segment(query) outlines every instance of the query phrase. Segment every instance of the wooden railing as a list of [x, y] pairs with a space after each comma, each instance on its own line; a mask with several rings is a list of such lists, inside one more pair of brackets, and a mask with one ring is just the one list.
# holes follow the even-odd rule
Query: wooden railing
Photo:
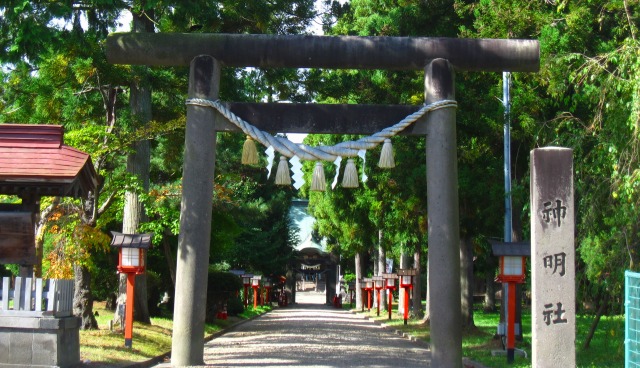
[[34, 279], [30, 278], [16, 277], [14, 284], [14, 288], [10, 290], [10, 277], [3, 277], [2, 284], [0, 306], [0, 316], [13, 316], [36, 317], [48, 316], [55, 317], [66, 317], [72, 315], [72, 308], [74, 288], [74, 280], [69, 280], [52, 279], [45, 281], [40, 278]]

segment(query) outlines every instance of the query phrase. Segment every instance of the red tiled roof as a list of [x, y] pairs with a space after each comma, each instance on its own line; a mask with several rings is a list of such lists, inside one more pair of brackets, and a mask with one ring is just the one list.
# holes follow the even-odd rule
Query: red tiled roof
[[63, 144], [63, 127], [58, 125], [34, 125], [0, 124], [0, 194], [86, 197], [90, 191], [94, 192], [97, 184], [96, 174], [88, 154]]

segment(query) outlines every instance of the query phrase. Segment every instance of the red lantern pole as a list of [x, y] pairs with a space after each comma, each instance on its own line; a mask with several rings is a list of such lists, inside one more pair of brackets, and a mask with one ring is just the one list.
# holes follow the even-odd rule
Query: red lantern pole
[[253, 308], [255, 309], [257, 308], [258, 294], [259, 291], [258, 290], [259, 288], [255, 286], [254, 285], [253, 290], [254, 301]]
[[392, 291], [394, 289], [390, 288], [388, 290], [388, 319], [391, 320], [392, 316], [392, 302], [393, 298]]
[[404, 325], [407, 325], [408, 318], [409, 312], [408, 314], [409, 304], [409, 289], [408, 287], [404, 287], [405, 294], [404, 303]]
[[398, 275], [394, 273], [383, 273], [382, 275], [384, 288], [388, 290], [388, 305], [387, 309], [388, 313], [388, 319], [391, 320], [392, 316], [392, 309], [393, 291], [395, 288], [395, 281], [398, 277]]
[[135, 279], [136, 273], [127, 273], [127, 289], [126, 291], [127, 295], [125, 309], [125, 347], [131, 348], [132, 346], [133, 315], [134, 303], [134, 295]]
[[515, 320], [516, 300], [515, 296], [516, 292], [516, 283], [512, 282], [508, 282], [508, 312], [507, 335], [507, 363], [514, 363], [515, 351]]

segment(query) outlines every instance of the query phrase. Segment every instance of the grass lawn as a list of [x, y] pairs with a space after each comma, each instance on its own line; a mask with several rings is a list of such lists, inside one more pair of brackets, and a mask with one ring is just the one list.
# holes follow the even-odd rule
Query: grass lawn
[[[151, 318], [151, 324], [148, 325], [134, 322], [132, 348], [124, 348], [124, 335], [119, 326], [113, 331], [109, 331], [109, 321], [113, 319], [113, 312], [106, 309], [104, 303], [94, 303], [94, 310], [100, 315], [96, 317], [99, 326], [99, 330], [80, 331], [80, 347], [81, 361], [90, 362], [92, 366], [120, 366], [129, 365], [136, 362], [143, 362], [169, 352], [171, 348], [172, 320], [167, 318]], [[230, 317], [226, 320], [216, 320], [216, 324], [205, 324], [205, 338], [238, 321], [249, 318], [265, 312], [271, 308], [260, 306], [257, 310], [249, 309], [237, 317]]]
[[[525, 308], [523, 312], [523, 342], [516, 341], [516, 348], [524, 350], [527, 354], [526, 358], [516, 354], [515, 363], [511, 364], [506, 364], [506, 356], [491, 356], [491, 350], [497, 350], [502, 349], [500, 339], [493, 339], [499, 320], [499, 313], [485, 313], [480, 309], [474, 311], [474, 321], [477, 328], [463, 333], [463, 356], [488, 367], [496, 368], [505, 367], [514, 368], [531, 367], [531, 320], [530, 311]], [[624, 316], [602, 317], [590, 347], [586, 350], [582, 348], [594, 317], [586, 315], [579, 315], [577, 319], [576, 344], [577, 367], [583, 368], [600, 367], [624, 367]], [[392, 319], [388, 321], [388, 315], [385, 311], [381, 311], [381, 317], [376, 317], [376, 310], [361, 312], [359, 308], [355, 310], [396, 329], [401, 330], [427, 342], [430, 340], [429, 327], [416, 320], [409, 320], [406, 327], [401, 316], [396, 314], [398, 305], [394, 305]], [[344, 308], [349, 309], [348, 303]]]

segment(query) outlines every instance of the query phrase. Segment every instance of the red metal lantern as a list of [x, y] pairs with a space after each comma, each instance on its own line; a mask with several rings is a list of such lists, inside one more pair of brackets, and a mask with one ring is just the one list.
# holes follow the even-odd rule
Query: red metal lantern
[[272, 283], [270, 279], [265, 279], [263, 282], [264, 289], [266, 290], [264, 299], [267, 304], [271, 303], [270, 302], [270, 291], [272, 287]]
[[[506, 338], [507, 362], [511, 364], [514, 360], [515, 346], [516, 320], [516, 310], [521, 307], [516, 304], [516, 284], [524, 283], [526, 270], [526, 257], [531, 256], [530, 243], [526, 242], [516, 243], [506, 243], [492, 242], [492, 250], [494, 255], [499, 257], [500, 270], [496, 280], [506, 285], [507, 303], [507, 307], [505, 311], [506, 321], [506, 327], [505, 332]], [[505, 325], [501, 323], [499, 328]]]
[[151, 239], [153, 234], [149, 233], [145, 234], [124, 234], [112, 231], [112, 237], [111, 246], [120, 248], [119, 253], [119, 260], [117, 268], [118, 272], [127, 274], [127, 297], [125, 307], [125, 347], [132, 348], [133, 311], [134, 299], [135, 275], [145, 273], [145, 266], [146, 250], [151, 246]]
[[150, 247], [152, 235], [151, 233], [143, 234], [124, 234], [112, 231], [112, 239], [111, 246], [120, 248], [117, 269], [119, 273], [126, 273], [143, 274], [145, 271], [146, 250]]
[[243, 274], [241, 277], [243, 281], [244, 291], [244, 305], [246, 309], [248, 306], [248, 289], [251, 284], [251, 280], [253, 276], [252, 274]]
[[409, 300], [409, 289], [413, 289], [413, 278], [416, 274], [416, 269], [400, 269], [396, 272], [400, 279], [400, 286], [404, 289], [405, 293], [404, 304], [404, 324], [407, 325], [408, 318]]
[[367, 308], [369, 312], [371, 308], [371, 290], [372, 292], [374, 288], [373, 279], [371, 278], [363, 278], [362, 280], [364, 284], [364, 288], [367, 292]]
[[500, 271], [497, 280], [504, 283], [507, 282], [524, 283], [525, 279], [526, 261], [525, 257], [521, 256], [510, 256], [504, 255], [500, 257], [499, 261], [500, 267]]
[[385, 281], [385, 287], [388, 291], [388, 319], [390, 320], [392, 316], [392, 308], [393, 294], [392, 294], [396, 287], [395, 284], [395, 280], [398, 279], [398, 275], [394, 273], [383, 273], [382, 276]]

